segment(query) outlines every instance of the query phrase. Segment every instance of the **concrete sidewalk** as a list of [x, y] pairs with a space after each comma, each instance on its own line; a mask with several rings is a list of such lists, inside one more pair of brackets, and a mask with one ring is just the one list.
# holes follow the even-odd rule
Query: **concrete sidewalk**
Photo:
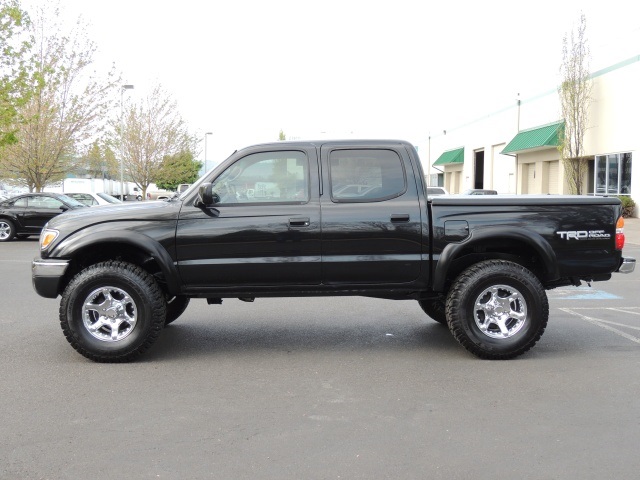
[[625, 234], [625, 244], [634, 245], [640, 246], [640, 218], [625, 218], [624, 232]]

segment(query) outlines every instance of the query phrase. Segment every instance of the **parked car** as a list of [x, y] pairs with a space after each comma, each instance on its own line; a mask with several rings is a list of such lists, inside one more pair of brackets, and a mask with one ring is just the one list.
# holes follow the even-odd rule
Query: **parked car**
[[428, 197], [440, 195], [448, 195], [448, 191], [445, 188], [441, 187], [427, 187], [427, 195]]
[[464, 191], [462, 194], [465, 195], [496, 195], [499, 193], [495, 190], [485, 189], [469, 189]]
[[54, 193], [29, 193], [16, 196], [0, 202], [0, 242], [10, 241], [14, 238], [25, 238], [32, 235], [39, 235], [45, 224], [54, 217], [68, 210], [72, 210], [88, 207], [82, 203], [65, 195]]
[[99, 193], [66, 193], [65, 191], [65, 195], [78, 201], [88, 206], [103, 205], [107, 205], [111, 204], [122, 203], [122, 201], [110, 195], [101, 192]]

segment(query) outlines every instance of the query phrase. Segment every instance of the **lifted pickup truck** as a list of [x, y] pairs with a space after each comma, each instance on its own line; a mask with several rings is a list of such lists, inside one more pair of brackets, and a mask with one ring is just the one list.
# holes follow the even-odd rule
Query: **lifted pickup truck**
[[190, 298], [206, 298], [209, 304], [220, 304], [225, 297], [252, 301], [258, 297], [364, 296], [398, 300], [417, 300], [428, 317], [447, 326], [462, 346], [480, 358], [509, 359], [527, 352], [543, 335], [550, 312], [545, 289], [610, 279], [612, 272], [633, 272], [635, 259], [623, 257], [624, 236], [620, 202], [617, 198], [570, 196], [439, 196], [428, 199], [421, 164], [415, 149], [405, 141], [340, 141], [332, 142], [281, 142], [240, 149], [181, 195], [165, 201], [67, 212], [51, 220], [40, 237], [40, 255], [32, 264], [32, 282], [37, 293], [50, 299], [61, 295], [59, 314], [63, 332], [72, 346], [85, 357], [102, 362], [129, 361], [149, 349], [165, 327], [186, 310]]

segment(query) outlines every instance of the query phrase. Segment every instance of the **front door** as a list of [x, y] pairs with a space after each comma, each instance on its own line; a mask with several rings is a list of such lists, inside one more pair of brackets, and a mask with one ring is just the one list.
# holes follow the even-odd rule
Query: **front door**
[[254, 286], [319, 284], [321, 274], [320, 217], [317, 157], [315, 147], [248, 152], [230, 161], [226, 169], [212, 179], [213, 189], [219, 200], [212, 208], [199, 208], [192, 204], [183, 206], [177, 226], [177, 248], [178, 268], [187, 289]]
[[420, 276], [422, 247], [421, 230], [422, 215], [412, 165], [405, 149], [394, 145], [369, 148], [327, 145], [322, 148], [321, 153], [323, 176], [323, 193], [321, 197], [323, 259], [323, 283], [334, 284], [407, 283], [415, 280]]

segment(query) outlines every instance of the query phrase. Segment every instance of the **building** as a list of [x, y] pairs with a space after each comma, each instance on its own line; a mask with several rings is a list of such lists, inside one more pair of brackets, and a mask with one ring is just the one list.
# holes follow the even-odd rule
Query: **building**
[[[430, 166], [424, 169], [437, 176], [439, 185], [444, 187], [451, 193], [459, 193], [469, 188], [494, 189], [503, 194], [569, 194], [570, 190], [557, 146], [558, 136], [564, 124], [560, 116], [560, 105], [558, 91], [554, 89], [525, 100], [517, 100], [513, 105], [454, 129], [429, 138], [428, 155]], [[589, 195], [628, 195], [640, 205], [640, 120], [640, 55], [592, 73], [592, 99], [589, 112], [589, 126], [584, 137], [584, 150], [588, 158], [588, 171], [584, 180]], [[634, 216], [639, 216], [640, 208], [636, 208]]]

